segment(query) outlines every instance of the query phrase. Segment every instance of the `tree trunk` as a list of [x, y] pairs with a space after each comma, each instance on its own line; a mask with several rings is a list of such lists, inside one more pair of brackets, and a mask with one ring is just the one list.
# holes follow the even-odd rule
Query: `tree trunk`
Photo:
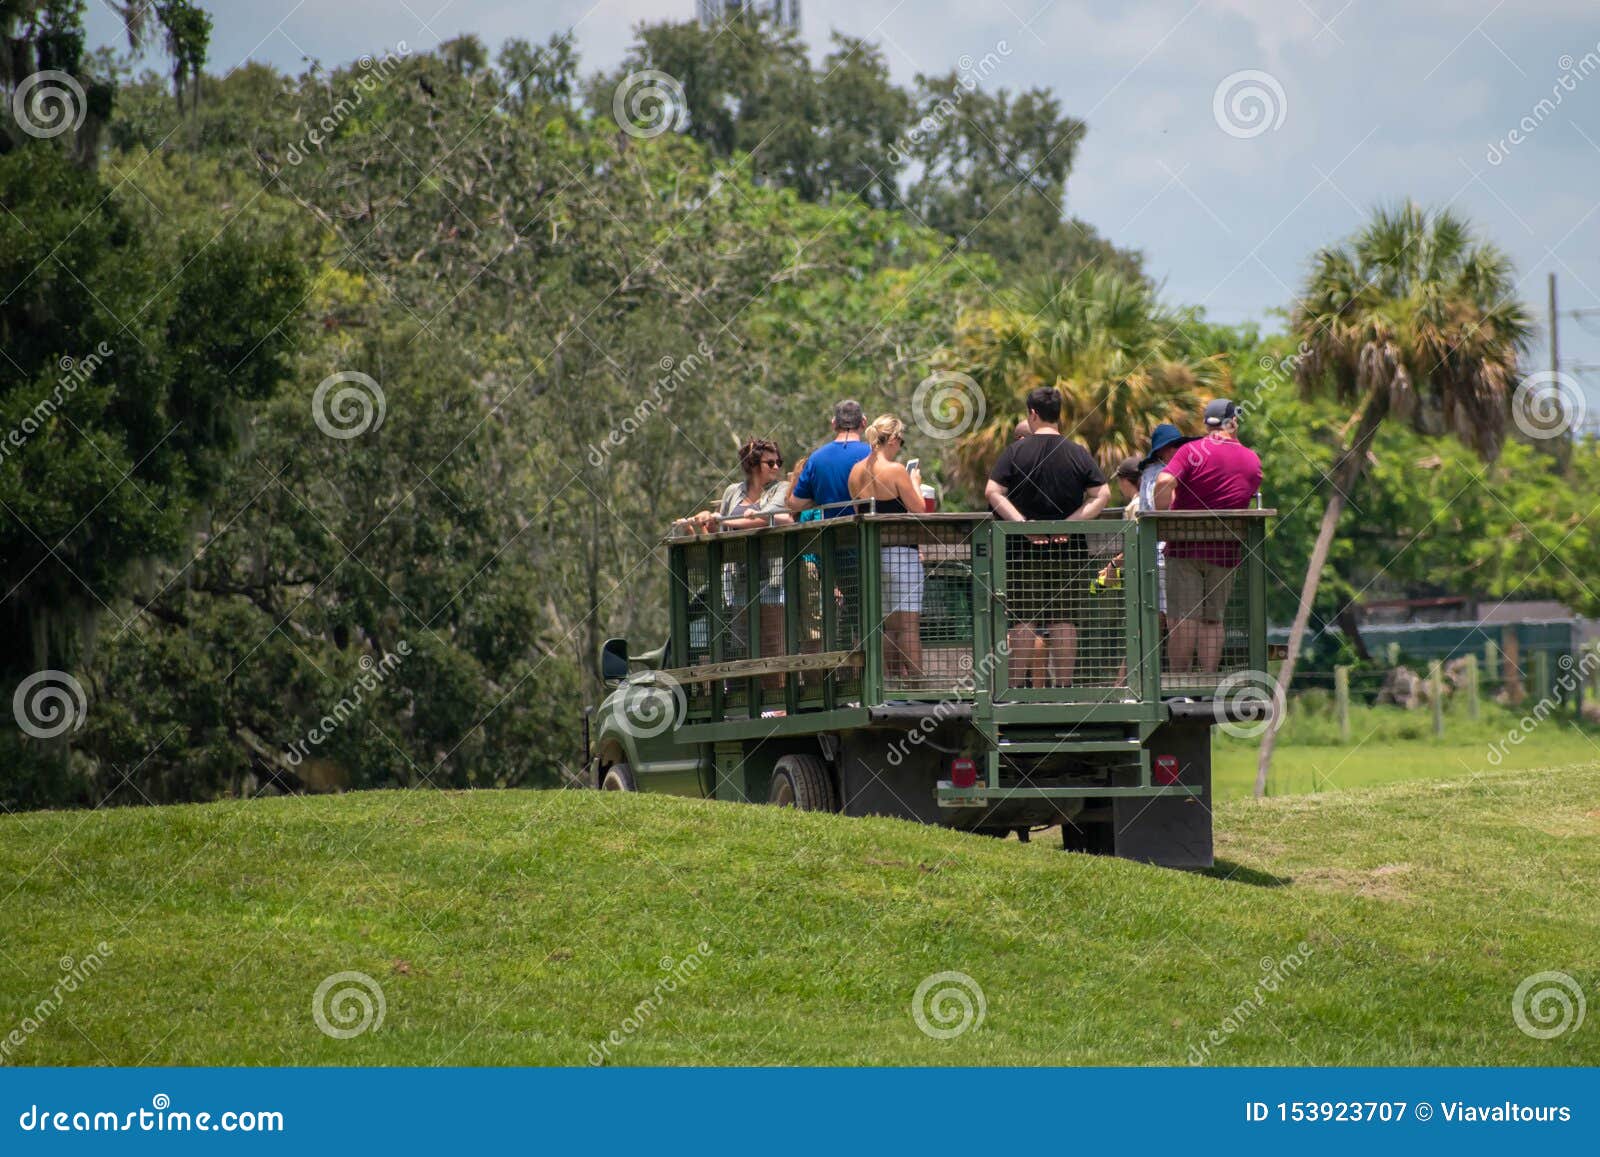
[[[1387, 391], [1380, 386], [1368, 395], [1352, 443], [1331, 472], [1329, 496], [1317, 539], [1310, 557], [1298, 608], [1291, 627], [1286, 654], [1276, 683], [1275, 701], [1287, 706], [1287, 696], [1331, 544], [1350, 491], [1360, 478], [1371, 443], [1387, 411]], [[1279, 720], [1262, 735], [1254, 793], [1257, 799], [1265, 795]]]
[[1345, 636], [1350, 642], [1358, 658], [1364, 662], [1370, 661], [1371, 657], [1360, 631], [1353, 603], [1345, 603], [1336, 616], [1336, 622]]

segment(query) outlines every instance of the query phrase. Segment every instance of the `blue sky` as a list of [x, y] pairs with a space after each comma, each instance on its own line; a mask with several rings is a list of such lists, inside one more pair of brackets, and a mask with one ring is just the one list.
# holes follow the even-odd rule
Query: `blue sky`
[[[1289, 302], [1313, 248], [1351, 232], [1375, 204], [1407, 197], [1456, 207], [1513, 256], [1525, 299], [1544, 317], [1547, 273], [1558, 274], [1562, 309], [1600, 307], [1600, 20], [1593, 4], [1570, 0], [1388, 0], [1215, 0], [1108, 4], [1039, 0], [802, 0], [804, 35], [819, 52], [834, 28], [877, 42], [900, 81], [995, 53], [990, 87], [1050, 86], [1090, 128], [1068, 185], [1068, 207], [1121, 244], [1140, 249], [1173, 304], [1200, 304], [1218, 321], [1276, 323], [1268, 312]], [[211, 68], [224, 71], [251, 57], [297, 72], [310, 56], [330, 65], [399, 41], [422, 50], [463, 31], [474, 31], [493, 47], [513, 34], [540, 41], [557, 30], [574, 29], [586, 72], [616, 63], [639, 21], [692, 16], [694, 0], [541, 0], [533, 4], [471, 0], [205, 0], [216, 21]], [[1224, 79], [1246, 71], [1268, 75], [1235, 81], [1265, 94], [1268, 122], [1244, 120], [1257, 103], [1219, 122], [1214, 99]], [[1600, 362], [1600, 319], [1561, 318], [1563, 363]], [[90, 26], [97, 44], [112, 40], [118, 26], [103, 0], [96, 0]], [[1599, 372], [1582, 376], [1594, 414], [1600, 413]]]

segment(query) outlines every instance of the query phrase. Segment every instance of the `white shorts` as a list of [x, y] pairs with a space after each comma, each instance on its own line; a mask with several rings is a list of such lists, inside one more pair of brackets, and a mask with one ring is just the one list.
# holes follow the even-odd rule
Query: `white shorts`
[[885, 616], [898, 612], [921, 613], [923, 600], [924, 572], [918, 548], [906, 546], [881, 547], [881, 576], [883, 612]]

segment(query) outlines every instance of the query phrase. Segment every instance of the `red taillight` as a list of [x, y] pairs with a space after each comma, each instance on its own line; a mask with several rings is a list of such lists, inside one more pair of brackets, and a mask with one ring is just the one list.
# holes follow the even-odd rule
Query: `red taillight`
[[1154, 773], [1154, 782], [1159, 785], [1169, 785], [1178, 782], [1180, 769], [1179, 759], [1174, 755], [1164, 754], [1155, 756], [1153, 765]]
[[952, 786], [956, 788], [970, 788], [976, 785], [976, 766], [975, 761], [969, 758], [955, 758], [951, 764], [951, 778]]

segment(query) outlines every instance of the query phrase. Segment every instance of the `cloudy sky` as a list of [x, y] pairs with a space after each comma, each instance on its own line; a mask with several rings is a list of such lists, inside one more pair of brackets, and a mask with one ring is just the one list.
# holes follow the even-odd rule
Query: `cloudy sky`
[[[1049, 86], [1090, 129], [1068, 185], [1068, 207], [1121, 244], [1141, 249], [1172, 303], [1202, 305], [1217, 321], [1279, 324], [1269, 312], [1288, 303], [1313, 248], [1351, 232], [1373, 205], [1408, 197], [1459, 208], [1515, 258], [1525, 299], [1544, 317], [1548, 273], [1558, 275], [1562, 311], [1600, 306], [1600, 10], [1589, 0], [1225, 0], [1083, 3], [1066, 0], [802, 0], [803, 34], [819, 50], [835, 28], [880, 43], [899, 81], [995, 53], [994, 87]], [[204, 0], [217, 21], [210, 67], [222, 71], [252, 57], [297, 72], [309, 57], [330, 65], [403, 40], [415, 50], [470, 30], [494, 47], [511, 35], [540, 41], [556, 30], [575, 30], [586, 71], [612, 65], [622, 56], [638, 21], [691, 17], [694, 0], [341, 0]], [[1600, 362], [1599, 314], [1561, 319], [1562, 363]], [[114, 17], [100, 0], [91, 24], [98, 43], [116, 36]], [[1582, 375], [1594, 415], [1600, 414], [1599, 371]]]

